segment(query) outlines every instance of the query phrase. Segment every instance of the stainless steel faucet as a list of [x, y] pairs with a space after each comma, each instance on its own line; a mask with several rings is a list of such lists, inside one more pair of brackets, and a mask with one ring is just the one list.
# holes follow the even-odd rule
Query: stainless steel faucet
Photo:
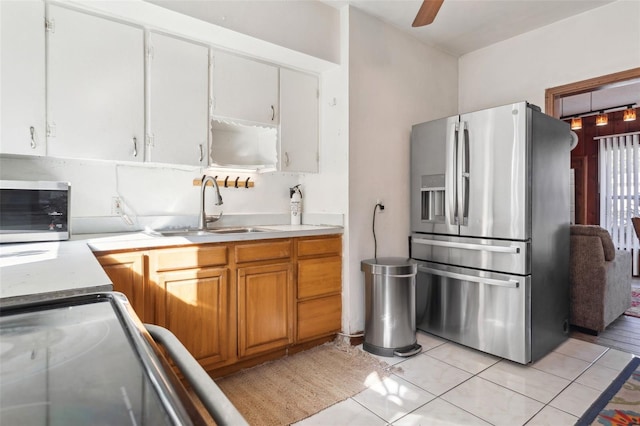
[[215, 178], [207, 175], [203, 175], [201, 182], [200, 209], [199, 226], [201, 230], [205, 230], [207, 228], [207, 224], [218, 221], [222, 216], [222, 211], [217, 217], [212, 215], [208, 216], [206, 215], [205, 206], [205, 190], [208, 182], [211, 181], [214, 187], [216, 195], [216, 201], [213, 205], [222, 205], [223, 201], [220, 192], [219, 187]]

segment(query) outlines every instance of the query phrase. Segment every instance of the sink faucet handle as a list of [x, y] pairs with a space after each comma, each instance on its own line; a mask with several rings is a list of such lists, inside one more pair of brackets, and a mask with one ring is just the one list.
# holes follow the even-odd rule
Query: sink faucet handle
[[206, 223], [212, 223], [217, 221], [221, 219], [223, 215], [223, 212], [220, 212], [218, 216], [210, 215], [205, 216], [205, 219]]

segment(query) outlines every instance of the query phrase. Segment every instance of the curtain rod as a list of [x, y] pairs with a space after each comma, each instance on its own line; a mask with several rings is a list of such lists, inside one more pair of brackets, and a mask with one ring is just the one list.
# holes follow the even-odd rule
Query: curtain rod
[[598, 136], [593, 138], [594, 140], [598, 140], [608, 138], [620, 137], [627, 136], [640, 135], [640, 131], [636, 131], [634, 132], [633, 132], [618, 134], [602, 136]]

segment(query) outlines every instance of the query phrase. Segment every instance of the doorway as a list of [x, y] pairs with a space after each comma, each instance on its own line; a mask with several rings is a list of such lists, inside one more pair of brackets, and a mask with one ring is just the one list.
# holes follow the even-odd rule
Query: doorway
[[[625, 110], [632, 109], [640, 114], [640, 68], [629, 70], [548, 89], [545, 93], [545, 112], [550, 115], [572, 123], [574, 117], [581, 117], [580, 124], [575, 131], [578, 136], [578, 145], [571, 151], [572, 189], [572, 223], [603, 226], [610, 232], [616, 248], [632, 250], [634, 261], [633, 275], [637, 275], [639, 270], [638, 253], [639, 244], [629, 218], [638, 215], [638, 203], [640, 190], [637, 184], [640, 147], [637, 134], [640, 130], [640, 117], [632, 121], [625, 121]], [[608, 108], [608, 122], [602, 126], [596, 123], [597, 116], [606, 111], [597, 111], [604, 106]], [[586, 98], [588, 102], [582, 109], [566, 108], [567, 104], [575, 103], [576, 98]], [[606, 98], [610, 92], [612, 104], [606, 104]], [[609, 183], [612, 178], [614, 183], [612, 193]], [[616, 98], [616, 93], [626, 95]], [[632, 144], [630, 134], [635, 134]], [[616, 104], [617, 100], [624, 103]]]
[[[579, 146], [571, 154], [571, 167], [574, 178], [572, 185], [575, 199], [573, 205], [573, 222], [579, 224], [600, 224], [599, 169], [598, 147], [596, 143], [592, 143], [594, 137], [610, 134], [624, 133], [628, 131], [640, 130], [640, 118], [630, 125], [626, 123], [614, 125], [615, 121], [610, 125], [603, 127], [595, 127], [595, 114], [582, 120], [591, 123], [591, 131], [584, 131], [581, 135]], [[583, 94], [600, 93], [613, 88], [617, 88], [640, 82], [640, 68], [634, 68], [629, 70], [568, 84], [547, 89], [545, 93], [545, 113], [554, 117], [562, 119], [563, 109], [563, 99]], [[622, 118], [622, 110], [617, 113]]]

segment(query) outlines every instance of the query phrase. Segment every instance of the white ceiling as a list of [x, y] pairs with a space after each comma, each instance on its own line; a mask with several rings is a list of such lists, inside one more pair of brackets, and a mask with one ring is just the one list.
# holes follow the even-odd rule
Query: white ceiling
[[338, 8], [348, 4], [380, 19], [415, 37], [425, 43], [438, 48], [455, 56], [459, 56], [495, 43], [607, 4], [616, 0], [445, 0], [434, 22], [427, 26], [412, 29], [411, 25], [423, 0], [324, 0], [325, 3]]
[[[339, 8], [348, 4], [391, 25], [429, 45], [437, 48], [455, 56], [460, 56], [473, 51], [607, 4], [617, 0], [445, 0], [432, 24], [417, 28], [411, 26], [417, 12], [422, 4], [422, 0], [321, 0], [326, 4]], [[561, 115], [573, 115], [630, 104], [640, 104], [640, 82], [635, 81], [604, 88], [593, 92], [563, 98]]]

